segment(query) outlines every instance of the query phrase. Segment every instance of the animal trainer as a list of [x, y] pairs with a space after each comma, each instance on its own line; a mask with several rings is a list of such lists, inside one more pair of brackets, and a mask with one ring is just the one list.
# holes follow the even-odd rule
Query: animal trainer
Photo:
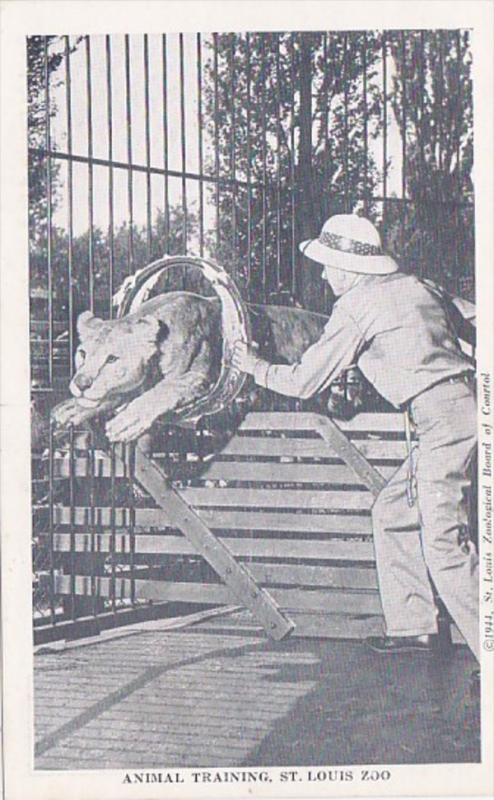
[[433, 651], [437, 629], [437, 614], [431, 580], [477, 660], [479, 656], [478, 586], [478, 557], [474, 545], [463, 536], [467, 522], [465, 494], [469, 487], [468, 469], [476, 447], [477, 436], [474, 364], [463, 352], [438, 293], [415, 277], [399, 271], [397, 263], [382, 251], [379, 233], [369, 220], [355, 215], [335, 215], [325, 223], [318, 239], [306, 241], [298, 246], [304, 255], [323, 265], [322, 278], [329, 283], [337, 299], [321, 337], [293, 365], [275, 364], [263, 359], [241, 342], [236, 344], [233, 361], [238, 368], [253, 375], [256, 383], [280, 394], [306, 399], [325, 388], [343, 369], [356, 362], [367, 379], [394, 407], [407, 409], [416, 429], [419, 450], [412, 471], [406, 460], [378, 496], [372, 510], [378, 577], [387, 635], [365, 639], [370, 648], [383, 654], [404, 651]]
[[[369, 646], [383, 654], [409, 650], [432, 652], [437, 631], [437, 615], [431, 579], [473, 653], [478, 659], [478, 559], [474, 545], [461, 538], [467, 521], [463, 498], [469, 487], [468, 467], [476, 446], [476, 411], [473, 364], [464, 354], [437, 290], [398, 270], [396, 262], [382, 251], [379, 233], [367, 219], [353, 215], [336, 215], [327, 221], [318, 239], [302, 243], [299, 248], [307, 256], [325, 266], [322, 275], [338, 298], [329, 317], [298, 308], [248, 305], [253, 337], [260, 347], [255, 352], [239, 341], [231, 355], [234, 367], [254, 376], [257, 385], [285, 395], [308, 398], [327, 389], [346, 369], [357, 363], [369, 383], [395, 407], [408, 409], [418, 435], [418, 458], [404, 463], [378, 497], [373, 508], [374, 541], [387, 636], [367, 639]], [[217, 380], [222, 366], [222, 308], [218, 299], [183, 291], [153, 296], [124, 317], [105, 321], [86, 311], [78, 319], [79, 344], [75, 356], [75, 371], [70, 384], [71, 397], [52, 410], [52, 418], [58, 426], [79, 425], [101, 415], [106, 421], [106, 434], [110, 441], [130, 442], [148, 432], [157, 420], [172, 420], [175, 412], [206, 395]]]

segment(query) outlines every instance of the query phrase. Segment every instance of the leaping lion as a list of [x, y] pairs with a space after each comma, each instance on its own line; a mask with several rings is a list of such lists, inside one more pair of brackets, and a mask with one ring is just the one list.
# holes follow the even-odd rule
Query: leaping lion
[[[130, 442], [147, 432], [156, 420], [163, 418], [206, 394], [218, 379], [222, 359], [221, 306], [218, 300], [183, 291], [158, 295], [143, 303], [136, 312], [120, 319], [105, 321], [85, 310], [78, 319], [77, 326], [80, 341], [75, 356], [75, 373], [70, 384], [71, 398], [58, 405], [52, 412], [52, 417], [59, 426], [80, 425], [102, 414], [114, 414], [106, 423], [106, 434], [111, 442]], [[259, 354], [279, 362], [294, 363], [321, 334], [329, 317], [297, 308], [249, 305], [254, 340], [259, 343]]]

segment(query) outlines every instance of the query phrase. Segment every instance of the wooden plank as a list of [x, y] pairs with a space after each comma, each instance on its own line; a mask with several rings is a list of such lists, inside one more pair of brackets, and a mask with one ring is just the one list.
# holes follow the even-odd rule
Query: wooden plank
[[[270, 594], [280, 606], [288, 611], [294, 610], [373, 614], [379, 614], [381, 609], [378, 592], [358, 592], [331, 590], [280, 589], [272, 588]], [[213, 604], [224, 604], [231, 603], [234, 596], [230, 587], [218, 584], [210, 584], [186, 582], [151, 581], [136, 579], [134, 583], [136, 599], [160, 602], [187, 602]], [[118, 578], [115, 582], [115, 590], [117, 599], [127, 599], [131, 597], [131, 580]], [[75, 576], [75, 591], [77, 595], [91, 595], [91, 578], [87, 576]], [[111, 578], [95, 578], [96, 593], [98, 597], [111, 597]], [[55, 593], [68, 594], [71, 590], [71, 576], [55, 576]]]
[[148, 459], [138, 445], [136, 449], [135, 476], [137, 480], [152, 497], [159, 506], [166, 509], [167, 513], [172, 519], [175, 527], [179, 528], [199, 554], [203, 556], [227, 585], [236, 599], [253, 613], [263, 626], [270, 637], [279, 640], [288, 635], [293, 628], [293, 624], [280, 611], [275, 602], [267, 591], [259, 587], [245, 565], [238, 564], [225, 542], [219, 539], [173, 487], [168, 485], [166, 476], [152, 460]]
[[[214, 510], [200, 509], [200, 517], [214, 530], [228, 529], [281, 532], [282, 531], [316, 533], [330, 533], [366, 535], [372, 535], [371, 517], [351, 514], [318, 514], [287, 512], [262, 512], [254, 510], [245, 511], [237, 510]], [[165, 525], [166, 513], [156, 509], [138, 508], [135, 510], [136, 530], [154, 528], [165, 530], [171, 526], [171, 520]], [[111, 509], [107, 507], [95, 507], [94, 512], [98, 526], [111, 526]], [[89, 525], [90, 512], [88, 507], [76, 507], [74, 511], [74, 522], [76, 526]], [[69, 525], [71, 520], [69, 507], [55, 507], [54, 512], [55, 523]], [[116, 528], [127, 528], [129, 524], [128, 509], [116, 508]]]
[[[200, 475], [200, 480], [247, 481], [258, 482], [309, 483], [355, 484], [355, 475], [352, 469], [344, 464], [330, 464], [298, 463], [294, 464], [262, 462], [214, 461], [204, 473]], [[389, 466], [378, 467], [379, 472], [385, 477], [391, 477], [397, 467]]]
[[[278, 431], [282, 430], [291, 431], [297, 430], [302, 431], [313, 430], [316, 417], [324, 419], [332, 418], [310, 412], [250, 412], [238, 428], [243, 431]], [[386, 413], [365, 412], [357, 415], [350, 420], [334, 420], [339, 427], [346, 432], [386, 432], [401, 433], [405, 436], [403, 414], [394, 412]]]
[[[221, 452], [222, 455], [235, 456], [263, 456], [297, 458], [316, 458], [323, 459], [339, 457], [338, 453], [321, 439], [269, 437], [241, 436], [235, 436], [231, 441], [227, 443]], [[407, 455], [406, 441], [370, 439], [368, 440], [354, 440], [353, 443], [367, 459], [371, 460], [375, 459], [399, 462], [404, 460]]]
[[372, 506], [373, 498], [369, 492], [360, 490], [348, 491], [325, 491], [309, 489], [297, 490], [242, 488], [237, 489], [221, 488], [186, 488], [180, 490], [180, 496], [189, 504], [197, 508], [214, 506], [223, 507], [248, 507], [282, 509], [286, 508], [309, 509], [352, 509], [367, 510]]
[[[221, 537], [221, 540], [233, 556], [247, 557], [294, 558], [306, 560], [314, 559], [374, 562], [375, 557], [372, 542], [368, 542], [336, 539], [323, 540], [275, 539], [258, 539]], [[165, 553], [169, 554], [200, 555], [194, 545], [183, 536], [137, 534], [135, 538], [135, 552], [142, 554]], [[94, 536], [94, 545], [96, 552], [106, 553], [110, 551], [110, 533], [97, 533], [93, 534], [80, 532], [74, 535], [76, 552], [91, 552], [91, 543]], [[70, 533], [55, 533], [54, 538], [54, 550], [58, 552], [70, 552]], [[116, 534], [115, 553], [129, 553], [131, 543], [129, 534]]]
[[[292, 610], [289, 617], [295, 622], [295, 628], [290, 638], [343, 639], [362, 640], [367, 636], [382, 635], [384, 631], [384, 623], [382, 615], [368, 614], [351, 614], [296, 611]], [[207, 620], [196, 625], [189, 630], [194, 633], [215, 634], [226, 632], [243, 635], [255, 635], [260, 629], [251, 617], [246, 618], [245, 613], [240, 613], [233, 616]]]
[[255, 578], [262, 584], [269, 585], [279, 583], [289, 585], [294, 584], [298, 586], [323, 586], [328, 588], [369, 589], [378, 589], [376, 569], [356, 566], [350, 567], [297, 564], [261, 563], [250, 563], [250, 569]]
[[[237, 461], [222, 461], [214, 460], [198, 477], [201, 481], [208, 480], [276, 482], [351, 484], [355, 484], [355, 474], [346, 464], [322, 464], [302, 463], [292, 464], [267, 462]], [[76, 478], [91, 476], [89, 459], [77, 457], [74, 461], [73, 473]], [[70, 461], [64, 458], [56, 458], [54, 462], [54, 478], [68, 478], [70, 474]], [[111, 478], [111, 459], [99, 459], [95, 460], [95, 476], [99, 478]], [[379, 466], [378, 471], [386, 477], [391, 477], [396, 468], [392, 466]], [[124, 466], [116, 462], [114, 474], [116, 478], [124, 477]]]
[[384, 631], [384, 623], [382, 615], [352, 615], [315, 613], [291, 612], [291, 618], [295, 624], [295, 629], [291, 637], [303, 638], [344, 639], [362, 640], [368, 636], [382, 635]]
[[351, 467], [357, 477], [370, 491], [375, 498], [384, 487], [386, 483], [384, 479], [374, 468], [363, 455], [332, 420], [319, 415], [316, 422], [318, 432], [323, 438], [326, 444], [335, 449], [347, 465]]

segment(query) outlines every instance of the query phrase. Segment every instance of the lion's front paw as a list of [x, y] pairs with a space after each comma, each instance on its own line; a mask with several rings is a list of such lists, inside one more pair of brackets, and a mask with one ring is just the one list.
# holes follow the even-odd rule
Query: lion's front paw
[[71, 425], [79, 425], [91, 417], [92, 415], [88, 410], [80, 405], [75, 398], [71, 398], [68, 400], [64, 401], [52, 409], [51, 416], [52, 421], [59, 427], [63, 428]]
[[138, 438], [148, 430], [152, 425], [156, 418], [156, 414], [149, 403], [143, 402], [141, 398], [132, 402], [107, 423], [105, 429], [108, 439], [113, 442], [130, 442]]

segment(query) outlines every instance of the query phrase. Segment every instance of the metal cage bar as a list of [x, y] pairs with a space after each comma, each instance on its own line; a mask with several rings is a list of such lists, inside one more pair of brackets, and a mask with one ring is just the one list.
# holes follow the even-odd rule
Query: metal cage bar
[[64, 49], [65, 61], [65, 98], [67, 125], [67, 149], [69, 157], [67, 161], [67, 235], [68, 239], [67, 256], [68, 302], [68, 320], [69, 326], [68, 331], [70, 370], [72, 374], [74, 348], [74, 330], [75, 326], [74, 311], [74, 298], [73, 275], [74, 264], [73, 255], [74, 226], [73, 215], [73, 162], [71, 157], [72, 153], [72, 94], [71, 90], [72, 84], [70, 58], [70, 43], [69, 36], [65, 36], [65, 45]]
[[183, 34], [179, 34], [179, 80], [180, 102], [180, 131], [181, 153], [181, 164], [182, 168], [181, 189], [182, 227], [182, 251], [185, 255], [187, 251], [188, 221], [187, 194], [186, 174], [187, 162], [186, 137], [185, 95], [185, 83], [184, 72], [185, 68], [184, 61], [184, 41]]
[[49, 37], [44, 36], [44, 74], [45, 112], [44, 124], [45, 128], [45, 143], [46, 151], [45, 155], [46, 173], [46, 251], [47, 281], [48, 333], [48, 385], [52, 387], [53, 379], [53, 357], [54, 353], [53, 342], [53, 296], [52, 263], [53, 259], [52, 220], [53, 213], [52, 206], [52, 172], [51, 149], [51, 104], [49, 58], [48, 47]]
[[218, 44], [218, 33], [213, 33], [214, 63], [214, 132], [215, 154], [214, 160], [215, 182], [216, 239], [216, 249], [219, 254], [221, 240], [220, 221], [220, 175], [219, 136], [219, 126], [218, 122], [219, 116], [219, 78], [218, 71], [219, 67]]
[[261, 83], [260, 100], [261, 124], [261, 154], [262, 176], [262, 202], [261, 235], [262, 244], [261, 259], [261, 283], [262, 299], [264, 300], [266, 296], [267, 278], [267, 131], [266, 108], [266, 34], [260, 34], [261, 49], [260, 78]]
[[168, 78], [167, 55], [167, 36], [163, 33], [162, 38], [162, 101], [163, 109], [162, 122], [163, 136], [164, 158], [164, 166], [160, 173], [163, 175], [163, 193], [164, 215], [164, 233], [165, 253], [169, 255], [170, 220], [169, 197], [169, 188], [168, 179], [169, 175], [168, 166]]
[[[236, 206], [237, 202], [236, 165], [236, 134], [235, 129], [236, 121], [235, 90], [235, 62], [236, 40], [235, 34], [230, 34], [229, 60], [230, 80], [230, 100], [231, 120], [230, 143], [230, 164], [231, 186], [231, 241], [233, 254], [236, 252], [237, 240], [237, 210]], [[234, 270], [237, 271], [237, 265], [234, 260]]]
[[131, 94], [130, 44], [128, 34], [126, 34], [124, 39], [125, 51], [125, 82], [126, 114], [127, 140], [127, 163], [128, 173], [127, 188], [128, 232], [128, 273], [132, 274], [134, 270], [134, 241], [133, 234], [134, 224], [133, 201], [133, 172], [131, 168], [132, 162], [132, 117]]
[[251, 50], [251, 38], [249, 32], [246, 35], [246, 139], [246, 167], [247, 189], [247, 272], [246, 279], [249, 299], [252, 291], [251, 283], [252, 265], [251, 255], [252, 245], [252, 170], [250, 154], [252, 145], [251, 123], [252, 105], [251, 107], [252, 75]]
[[95, 284], [94, 229], [94, 187], [93, 156], [93, 122], [92, 97], [91, 43], [90, 37], [85, 36], [86, 72], [87, 114], [86, 122], [87, 126], [88, 148], [87, 152], [88, 158], [87, 168], [88, 170], [88, 217], [89, 221], [88, 258], [89, 280], [89, 295], [90, 309], [94, 311], [95, 295]]
[[115, 281], [115, 254], [114, 231], [114, 169], [112, 164], [113, 158], [113, 107], [112, 84], [112, 64], [111, 37], [106, 34], [105, 39], [106, 73], [107, 107], [108, 160], [110, 163], [108, 169], [108, 209], [109, 213], [108, 232], [109, 282], [109, 315], [111, 319], [113, 315], [113, 296], [116, 290]]
[[150, 170], [151, 156], [150, 104], [149, 93], [149, 50], [148, 35], [144, 33], [143, 40], [143, 55], [144, 77], [144, 104], [145, 126], [145, 147], [146, 169], [146, 257], [148, 262], [152, 260], [152, 210], [151, 187], [151, 174]]
[[[198, 158], [199, 174], [203, 173], [204, 158], [203, 141], [203, 129], [202, 90], [203, 90], [202, 81], [202, 42], [201, 35], [199, 32], [196, 37], [197, 86], [197, 118], [198, 140]], [[201, 258], [204, 254], [204, 189], [203, 182], [199, 181], [198, 190], [199, 188], [199, 251]]]

